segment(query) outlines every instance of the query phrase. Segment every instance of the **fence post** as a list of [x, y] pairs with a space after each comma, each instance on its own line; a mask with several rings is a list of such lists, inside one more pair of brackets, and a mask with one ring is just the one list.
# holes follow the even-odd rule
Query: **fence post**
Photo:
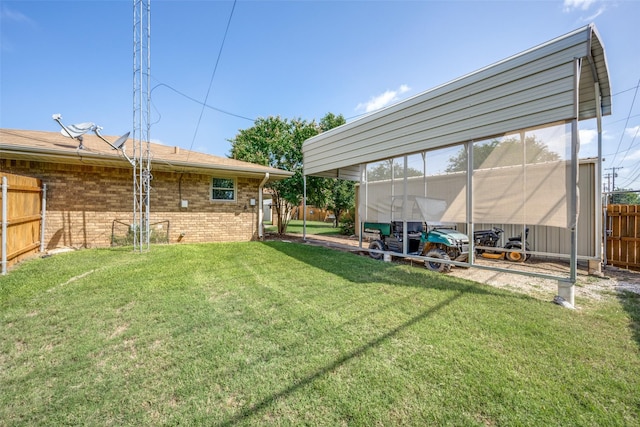
[[40, 243], [40, 252], [44, 252], [45, 227], [46, 217], [46, 198], [47, 188], [46, 184], [43, 184], [42, 196], [41, 209], [41, 220]]
[[8, 185], [6, 176], [2, 176], [2, 228], [1, 249], [1, 253], [2, 275], [6, 275], [7, 271], [7, 236], [6, 238], [7, 230], [7, 189]]

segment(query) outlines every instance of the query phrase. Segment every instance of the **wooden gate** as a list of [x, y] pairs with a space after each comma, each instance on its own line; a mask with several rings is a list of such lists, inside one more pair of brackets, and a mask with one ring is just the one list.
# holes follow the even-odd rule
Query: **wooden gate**
[[640, 270], [640, 205], [607, 205], [607, 240], [606, 244], [607, 256], [607, 264], [633, 270]]
[[2, 274], [5, 274], [8, 268], [22, 259], [39, 252], [40, 248], [42, 217], [42, 184], [40, 179], [2, 173], [2, 192], [0, 196], [0, 203], [2, 207], [0, 215], [0, 222], [2, 226], [0, 230], [2, 263]]

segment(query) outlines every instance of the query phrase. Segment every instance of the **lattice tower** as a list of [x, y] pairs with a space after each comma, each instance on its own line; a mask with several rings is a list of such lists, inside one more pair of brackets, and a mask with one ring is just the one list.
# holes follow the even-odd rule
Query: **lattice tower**
[[134, 250], [141, 251], [148, 250], [150, 245], [150, 233], [149, 216], [150, 212], [149, 199], [151, 188], [151, 178], [150, 119], [150, 6], [150, 0], [133, 0], [134, 12], [133, 32], [134, 37], [133, 119], [133, 157], [134, 161], [133, 174], [133, 220]]

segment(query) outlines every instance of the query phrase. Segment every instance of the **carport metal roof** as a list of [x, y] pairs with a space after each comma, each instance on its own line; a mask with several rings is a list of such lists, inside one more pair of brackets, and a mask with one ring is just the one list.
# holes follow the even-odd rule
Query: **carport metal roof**
[[[597, 118], [599, 107], [601, 115], [611, 115], [611, 91], [604, 47], [593, 23], [574, 31], [398, 103], [309, 139], [303, 144], [304, 174], [355, 180], [359, 180], [359, 165], [367, 163], [478, 139], [494, 137], [516, 130], [565, 120]], [[576, 80], [579, 89], [576, 97]], [[598, 90], [601, 98], [598, 104]]]

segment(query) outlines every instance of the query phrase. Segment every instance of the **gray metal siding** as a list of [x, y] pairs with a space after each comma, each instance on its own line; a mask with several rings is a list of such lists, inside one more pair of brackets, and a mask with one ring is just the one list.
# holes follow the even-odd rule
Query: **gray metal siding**
[[[600, 47], [599, 43], [589, 43], [593, 28], [589, 26], [416, 96], [390, 107], [307, 140], [303, 146], [305, 174], [338, 174], [334, 170], [391, 157], [409, 154], [471, 140], [477, 140], [503, 134], [510, 131], [574, 118], [574, 58], [586, 57], [590, 50]], [[595, 117], [595, 103], [593, 99], [593, 81], [590, 64], [583, 64], [580, 109], [580, 117]], [[595, 68], [607, 68], [602, 54], [602, 61], [595, 61]]]
[[[598, 259], [600, 254], [596, 254], [596, 236], [600, 235], [600, 230], [595, 229], [597, 211], [596, 213], [595, 164], [591, 159], [580, 162], [578, 187], [580, 192], [579, 209], [579, 215], [577, 227], [578, 251], [578, 256], [586, 258]], [[571, 246], [571, 235], [570, 230], [556, 227], [538, 226], [530, 226], [528, 241], [533, 251], [552, 254], [570, 254]], [[480, 224], [474, 224], [475, 230], [488, 229], [495, 225], [504, 227], [504, 238], [520, 234], [522, 225]], [[464, 230], [464, 224], [459, 224], [459, 229]]]

